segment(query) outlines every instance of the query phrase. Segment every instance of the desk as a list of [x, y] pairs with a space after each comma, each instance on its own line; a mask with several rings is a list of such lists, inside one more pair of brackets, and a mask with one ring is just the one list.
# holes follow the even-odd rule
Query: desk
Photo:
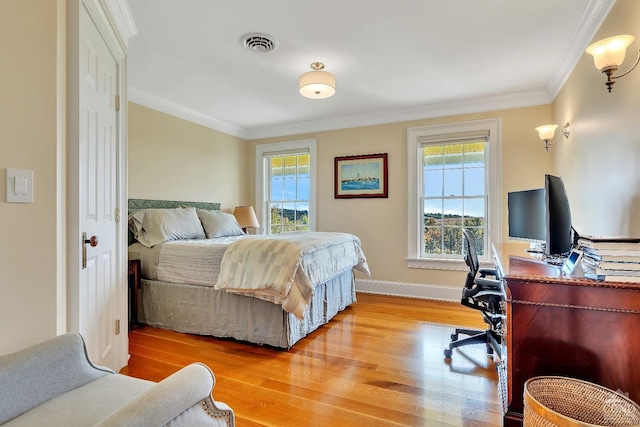
[[557, 375], [575, 377], [628, 393], [630, 398], [636, 402], [640, 402], [640, 283], [627, 283], [599, 282], [583, 278], [566, 278], [561, 276], [560, 268], [551, 266], [527, 254], [522, 244], [503, 244], [493, 246], [494, 259], [500, 276], [505, 282], [507, 297], [507, 335], [504, 361], [506, 365], [506, 395], [507, 411], [504, 416], [504, 426], [522, 425], [524, 382], [529, 378], [541, 375]]

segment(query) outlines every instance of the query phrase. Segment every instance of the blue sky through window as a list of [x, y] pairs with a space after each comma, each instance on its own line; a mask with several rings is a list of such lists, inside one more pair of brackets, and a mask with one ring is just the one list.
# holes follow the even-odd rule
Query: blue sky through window
[[271, 201], [293, 201], [298, 200], [309, 201], [310, 186], [310, 177], [308, 173], [302, 173], [297, 175], [297, 181], [295, 174], [291, 174], [272, 176], [271, 181]]
[[423, 178], [424, 200], [424, 214], [453, 215], [471, 217], [485, 217], [485, 186], [484, 147], [483, 143], [469, 143], [465, 144], [433, 145], [424, 148]]

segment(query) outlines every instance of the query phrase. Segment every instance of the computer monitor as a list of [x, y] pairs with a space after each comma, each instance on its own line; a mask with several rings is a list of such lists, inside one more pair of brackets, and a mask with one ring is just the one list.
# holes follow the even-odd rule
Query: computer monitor
[[521, 240], [546, 242], [546, 219], [545, 188], [540, 189], [517, 191], [508, 193], [508, 234], [510, 238]]
[[508, 209], [509, 237], [515, 239], [544, 242], [544, 253], [548, 255], [561, 255], [566, 254], [571, 250], [574, 238], [572, 234], [571, 214], [567, 195], [562, 179], [552, 175], [545, 175], [545, 187], [540, 189], [518, 191], [508, 193]]
[[561, 178], [547, 174], [545, 177], [545, 196], [546, 218], [546, 248], [545, 253], [549, 255], [560, 255], [568, 253], [571, 249], [573, 241], [572, 234], [572, 230], [571, 215], [569, 203], [565, 188]]

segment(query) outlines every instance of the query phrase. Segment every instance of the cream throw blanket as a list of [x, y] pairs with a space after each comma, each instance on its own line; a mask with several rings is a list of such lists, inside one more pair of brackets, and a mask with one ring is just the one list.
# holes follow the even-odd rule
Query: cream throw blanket
[[228, 292], [252, 296], [282, 305], [284, 310], [292, 313], [302, 319], [314, 291], [314, 287], [348, 270], [355, 268], [370, 276], [369, 268], [358, 237], [347, 233], [327, 232], [300, 232], [268, 236], [250, 236], [232, 243], [225, 251], [215, 289], [224, 289]]

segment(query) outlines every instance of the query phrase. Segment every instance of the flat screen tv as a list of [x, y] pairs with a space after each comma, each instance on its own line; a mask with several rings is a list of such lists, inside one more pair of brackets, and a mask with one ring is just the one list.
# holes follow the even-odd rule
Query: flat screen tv
[[546, 242], [546, 220], [545, 191], [544, 187], [539, 189], [518, 191], [508, 193], [508, 234], [510, 238], [514, 239]]
[[572, 235], [572, 230], [571, 215], [569, 203], [565, 188], [561, 178], [547, 174], [545, 177], [545, 196], [546, 218], [546, 248], [545, 253], [549, 255], [561, 255], [570, 252], [573, 240]]

